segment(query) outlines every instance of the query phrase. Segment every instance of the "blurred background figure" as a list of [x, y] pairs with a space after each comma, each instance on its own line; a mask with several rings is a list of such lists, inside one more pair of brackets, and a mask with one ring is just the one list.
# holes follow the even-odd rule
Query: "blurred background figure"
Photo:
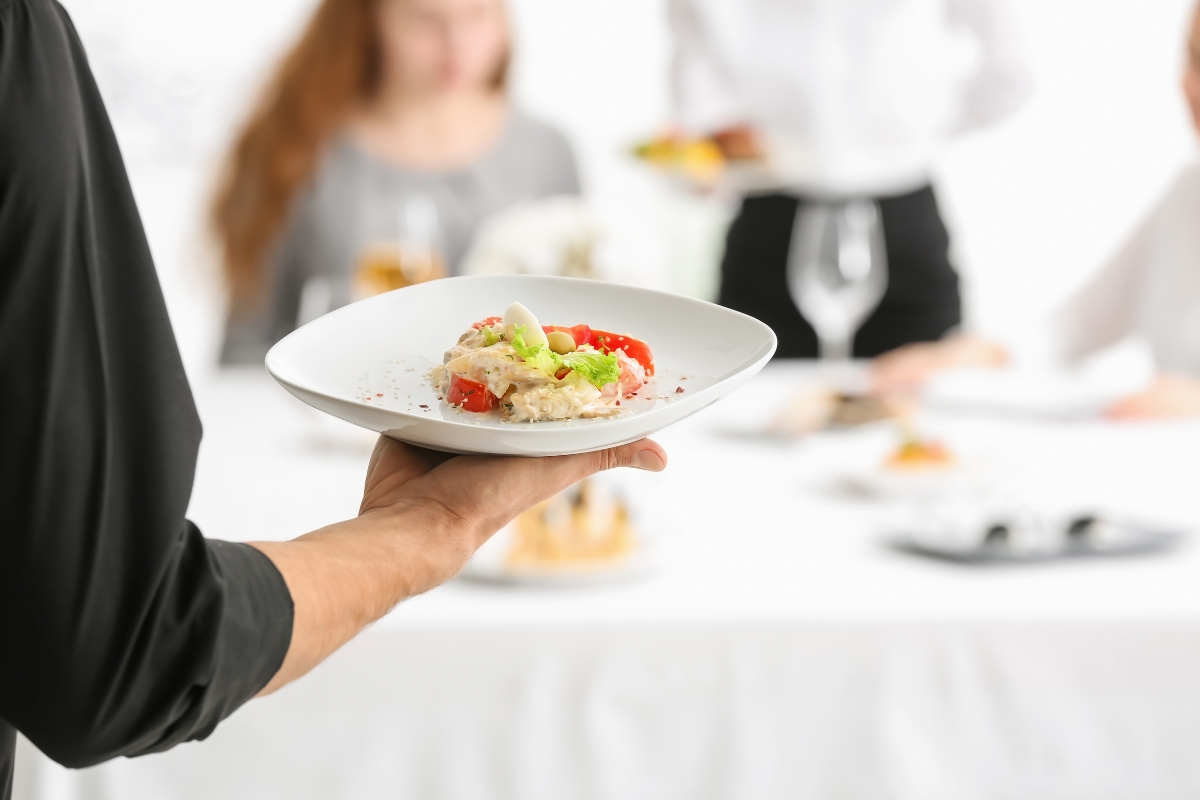
[[222, 363], [258, 363], [272, 343], [306, 321], [357, 298], [456, 272], [482, 219], [523, 200], [579, 193], [579, 180], [572, 148], [558, 131], [516, 108], [505, 91], [512, 44], [504, 0], [323, 0], [297, 44], [284, 59], [230, 152], [212, 208], [212, 219], [221, 247], [232, 301], [221, 356]]
[[[761, 157], [770, 165], [773, 187], [746, 195], [729, 230], [721, 269], [719, 303], [764, 320], [778, 333], [780, 358], [814, 357], [832, 335], [813, 329], [825, 312], [794, 267], [789, 277], [789, 260], [840, 261], [844, 275], [857, 271], [864, 286], [841, 343], [857, 357], [871, 357], [911, 342], [937, 340], [961, 323], [962, 311], [958, 277], [949, 256], [949, 238], [930, 180], [931, 161], [943, 140], [1009, 117], [1027, 97], [1030, 81], [1005, 4], [992, 0], [672, 0], [669, 17], [675, 41], [674, 90], [679, 125], [691, 135], [710, 136], [731, 160]], [[861, 268], [847, 268], [847, 254], [854, 250]]]
[[[1197, 163], [1188, 166], [1099, 273], [1064, 303], [1051, 318], [1048, 335], [1055, 360], [1073, 364], [1131, 337], [1143, 339], [1150, 347], [1158, 375], [1146, 390], [1120, 400], [1108, 410], [1114, 417], [1200, 416], [1200, 167]], [[965, 334], [938, 343], [908, 346], [884, 357], [875, 366], [875, 384], [884, 391], [917, 387], [936, 372], [959, 367], [1001, 364], [1009, 360], [1001, 344]], [[1194, 129], [1200, 135], [1200, 6], [1192, 18], [1182, 85]]]

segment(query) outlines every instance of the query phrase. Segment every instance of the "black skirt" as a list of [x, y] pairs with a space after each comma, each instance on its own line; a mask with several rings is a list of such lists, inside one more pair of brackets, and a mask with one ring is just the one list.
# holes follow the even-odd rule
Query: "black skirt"
[[[853, 349], [854, 357], [873, 357], [908, 343], [937, 340], [961, 323], [962, 314], [958, 275], [949, 261], [949, 238], [931, 186], [904, 195], [874, 198], [879, 205], [888, 265], [888, 284], [882, 301], [856, 333]], [[819, 353], [816, 333], [797, 308], [788, 289], [787, 268], [793, 225], [799, 204], [813, 201], [791, 195], [773, 194], [746, 197], [728, 233], [722, 265], [718, 303], [755, 317], [772, 327], [779, 340], [777, 358], [815, 358]]]

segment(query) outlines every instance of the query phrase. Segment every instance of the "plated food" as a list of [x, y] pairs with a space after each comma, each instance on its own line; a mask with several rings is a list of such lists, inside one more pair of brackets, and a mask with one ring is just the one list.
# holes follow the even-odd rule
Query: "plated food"
[[[299, 328], [277, 343], [265, 359], [268, 372], [288, 391], [307, 404], [352, 423], [414, 445], [456, 453], [535, 456], [554, 456], [604, 449], [641, 439], [714, 403], [758, 372], [774, 352], [776, 339], [768, 326], [743, 314], [688, 297], [631, 286], [560, 277], [492, 275], [456, 277], [416, 284], [347, 305]], [[613, 396], [609, 416], [567, 418], [538, 417], [536, 422], [515, 423], [501, 404], [485, 413], [463, 409], [470, 396], [450, 398], [431, 377], [431, 368], [446, 365], [444, 355], [476, 321], [484, 322], [515, 298], [558, 324], [574, 326], [559, 332], [584, 331], [576, 323], [587, 323], [590, 333], [575, 340], [620, 361], [619, 350], [641, 366], [648, 382], [631, 398]], [[652, 362], [638, 361], [634, 339], [653, 347]], [[527, 332], [538, 328], [549, 346], [550, 336], [543, 327], [526, 325]]]
[[909, 432], [898, 448], [885, 459], [884, 468], [892, 471], [907, 472], [936, 471], [954, 467], [959, 463], [954, 455], [944, 443], [935, 440], [923, 439]]
[[614, 417], [622, 412], [621, 401], [633, 399], [655, 372], [652, 353], [647, 344], [631, 336], [593, 329], [584, 323], [571, 326], [542, 326], [532, 312], [519, 302], [513, 302], [502, 317], [493, 316], [473, 323], [444, 355], [443, 363], [430, 370], [430, 378], [442, 400], [458, 410], [478, 414], [496, 413], [505, 421], [530, 422]]
[[1036, 513], [1029, 509], [1009, 510], [1003, 513], [986, 512], [980, 509], [972, 516], [948, 515], [927, 507], [911, 517], [902, 534], [889, 541], [893, 547], [905, 552], [966, 564], [1017, 564], [1096, 556], [1137, 556], [1171, 549], [1183, 540], [1185, 531], [1168, 526], [1091, 513], [1071, 515], [1059, 518]]
[[567, 587], [584, 587], [643, 578], [655, 573], [657, 564], [653, 549], [642, 537], [637, 527], [637, 517], [611, 478], [598, 476], [585, 479], [523, 513], [488, 540], [472, 558], [461, 574], [464, 579], [488, 583]]
[[767, 155], [758, 135], [752, 128], [738, 127], [718, 132], [708, 137], [693, 137], [674, 132], [661, 134], [636, 145], [632, 151], [637, 158], [662, 171], [676, 174], [702, 185], [715, 184], [732, 165], [765, 164]]
[[510, 569], [570, 570], [606, 568], [629, 558], [640, 547], [626, 505], [597, 482], [586, 480], [523, 513], [513, 522], [505, 562]]
[[945, 443], [918, 433], [911, 424], [900, 423], [900, 443], [876, 456], [872, 464], [850, 468], [835, 479], [835, 485], [856, 495], [876, 500], [923, 503], [947, 498], [975, 502], [992, 496], [1002, 475], [997, 472], [999, 466], [991, 459], [976, 453], [958, 454]]
[[871, 424], [896, 417], [902, 412], [899, 406], [887, 400], [870, 395], [841, 392], [822, 386], [803, 388], [790, 395], [785, 405], [780, 408], [769, 421], [766, 430], [769, 435], [784, 436], [801, 436], [832, 428], [854, 427]]

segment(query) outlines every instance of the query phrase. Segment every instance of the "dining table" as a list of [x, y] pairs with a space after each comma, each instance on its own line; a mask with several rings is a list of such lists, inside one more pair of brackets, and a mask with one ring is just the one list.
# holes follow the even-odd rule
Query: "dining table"
[[[418, 800], [615, 800], [816, 798], [933, 800], [1200, 797], [1200, 551], [1190, 537], [1200, 523], [1200, 421], [1112, 422], [1097, 414], [1056, 415], [964, 405], [922, 407], [909, 422], [956, 453], [1001, 465], [998, 479], [1032, 508], [1097, 509], [1178, 533], [1174, 546], [1135, 556], [970, 564], [922, 556], [897, 545], [905, 533], [897, 500], [851, 491], [846, 476], [874, 474], [906, 433], [891, 420], [791, 436], [771, 434], [768, 422], [816, 376], [812, 364], [775, 362], [729, 397], [656, 435], [671, 459], [662, 474], [623, 470], [602, 477], [628, 504], [644, 548], [645, 569], [576, 583], [483, 582], [462, 578], [402, 603], [306, 676], [273, 695], [248, 702], [202, 742], [81, 770], [63, 770], [23, 742], [18, 767], [17, 800], [334, 800], [338, 798], [412, 798]], [[209, 537], [238, 541], [285, 540], [356, 514], [374, 435], [309, 408], [283, 391], [261, 368], [214, 371], [192, 381], [204, 431], [189, 515]]]

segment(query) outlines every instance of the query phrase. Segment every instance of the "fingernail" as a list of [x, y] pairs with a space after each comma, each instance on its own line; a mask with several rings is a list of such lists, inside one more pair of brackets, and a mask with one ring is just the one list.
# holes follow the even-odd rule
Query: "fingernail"
[[665, 468], [665, 464], [661, 457], [654, 451], [646, 449], [638, 452], [635, 456], [633, 466], [639, 469], [656, 472], [661, 471]]

